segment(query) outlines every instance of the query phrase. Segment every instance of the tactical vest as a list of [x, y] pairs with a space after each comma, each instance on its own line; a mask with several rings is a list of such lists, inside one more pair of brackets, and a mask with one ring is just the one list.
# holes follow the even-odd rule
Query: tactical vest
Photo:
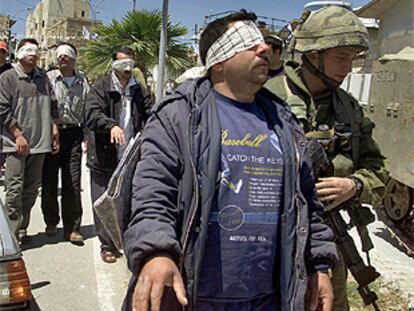
[[[335, 176], [344, 177], [352, 173], [357, 168], [359, 163], [361, 131], [372, 131], [374, 124], [364, 117], [358, 101], [345, 91], [339, 88], [331, 92], [333, 97], [337, 99], [333, 101], [333, 114], [340, 116], [342, 120], [350, 125], [352, 134], [351, 137], [351, 153], [352, 161], [347, 160], [346, 158], [338, 154], [333, 160], [335, 168]], [[312, 130], [317, 129], [317, 124], [314, 122], [318, 111], [315, 111], [315, 103], [313, 97], [309, 94], [306, 95], [309, 96], [310, 103], [308, 104], [300, 97], [292, 93], [291, 89], [290, 89], [287, 76], [275, 78], [280, 79], [277, 87], [279, 92], [281, 91], [285, 94], [280, 94], [290, 106], [299, 119], [306, 119], [310, 125]], [[352, 162], [351, 165], [346, 162]], [[279, 87], [282, 86], [283, 90]]]

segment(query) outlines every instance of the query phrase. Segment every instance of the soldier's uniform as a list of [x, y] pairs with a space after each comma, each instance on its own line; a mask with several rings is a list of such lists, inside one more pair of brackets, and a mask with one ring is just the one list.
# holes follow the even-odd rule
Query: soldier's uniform
[[[379, 203], [385, 189], [385, 183], [388, 177], [388, 172], [385, 166], [384, 158], [372, 137], [373, 123], [365, 116], [356, 99], [336, 85], [328, 82], [329, 86], [326, 92], [318, 96], [312, 96], [303, 80], [302, 70], [304, 66], [290, 60], [284, 64], [286, 76], [276, 77], [269, 80], [265, 86], [271, 91], [287, 101], [298, 118], [302, 123], [306, 132], [318, 131], [321, 125], [326, 125], [330, 128], [340, 127], [342, 131], [349, 132], [349, 139], [336, 148], [330, 156], [334, 166], [334, 177], [349, 177], [360, 182], [362, 188], [356, 197], [352, 198], [354, 204], [366, 203], [373, 204]], [[329, 48], [342, 47], [360, 47], [362, 51], [368, 48], [368, 41], [366, 29], [353, 13], [338, 7], [330, 7], [313, 12], [297, 29], [293, 35], [293, 48], [300, 53], [315, 52], [321, 53]], [[332, 284], [333, 282], [335, 301], [333, 311], [348, 311], [349, 307], [347, 299], [346, 288], [347, 271], [342, 262], [333, 272]]]

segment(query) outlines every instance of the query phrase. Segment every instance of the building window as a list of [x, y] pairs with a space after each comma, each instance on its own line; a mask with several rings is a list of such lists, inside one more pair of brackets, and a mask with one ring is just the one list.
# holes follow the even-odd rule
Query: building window
[[45, 21], [43, 19], [42, 24], [42, 28], [46, 27], [45, 26]]
[[85, 17], [85, 11], [82, 11], [81, 13], [81, 17]]
[[39, 29], [38, 28], [38, 23], [36, 23], [35, 26], [35, 30]]

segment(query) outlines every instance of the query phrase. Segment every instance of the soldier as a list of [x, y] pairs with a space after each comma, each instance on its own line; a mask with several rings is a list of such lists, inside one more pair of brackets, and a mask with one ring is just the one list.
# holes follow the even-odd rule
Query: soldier
[[[366, 203], [375, 204], [379, 202], [383, 194], [388, 173], [385, 167], [384, 158], [372, 137], [373, 123], [365, 116], [356, 99], [338, 87], [351, 70], [353, 60], [360, 52], [368, 50], [368, 35], [366, 29], [356, 15], [346, 9], [332, 6], [318, 10], [309, 15], [309, 11], [302, 16], [302, 22], [294, 32], [290, 48], [302, 54], [302, 65], [290, 60], [285, 65], [286, 76], [276, 77], [267, 82], [266, 87], [287, 101], [301, 122], [305, 131], [315, 133], [323, 127], [334, 128], [343, 132], [349, 132], [348, 141], [335, 148], [329, 156], [334, 166], [333, 176], [320, 179], [316, 184], [318, 198], [325, 203], [328, 210], [337, 207], [349, 199], [354, 204]], [[335, 299], [333, 311], [349, 310], [346, 291], [347, 270], [342, 262], [333, 272], [334, 295]]]

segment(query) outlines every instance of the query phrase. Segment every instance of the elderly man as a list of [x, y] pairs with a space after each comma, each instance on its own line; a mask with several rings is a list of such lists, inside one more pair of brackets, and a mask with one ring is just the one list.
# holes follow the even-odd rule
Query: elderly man
[[[96, 82], [88, 95], [86, 113], [86, 122], [89, 130], [88, 135], [87, 165], [91, 172], [91, 192], [92, 200], [94, 203], [106, 189], [112, 174], [130, 139], [142, 130], [150, 109], [151, 103], [145, 89], [135, 78], [132, 73], [134, 65], [134, 53], [128, 46], [115, 51], [113, 55], [112, 72], [106, 77]], [[95, 227], [101, 243], [101, 257], [104, 262], [111, 263], [116, 261], [116, 257], [120, 255], [117, 251], [108, 233], [94, 212]]]
[[330, 280], [326, 273], [336, 262], [336, 254], [331, 231], [322, 221], [323, 205], [316, 200], [314, 185], [306, 153], [304, 135], [286, 103], [261, 87], [267, 79], [269, 65], [267, 57], [269, 49], [255, 23], [256, 15], [243, 10], [211, 22], [202, 34], [200, 42], [200, 56], [208, 71], [207, 76], [182, 84], [175, 92], [155, 107], [144, 131], [140, 158], [135, 171], [130, 222], [124, 234], [125, 250], [132, 276], [123, 309], [136, 311], [181, 310], [183, 305], [188, 305], [187, 310], [239, 310], [271, 311], [276, 310], [305, 310], [305, 292], [309, 287], [311, 300], [310, 309], [331, 310], [332, 296]]
[[25, 237], [30, 218], [30, 211], [35, 202], [42, 175], [42, 168], [45, 154], [51, 152], [55, 153], [59, 151], [58, 130], [56, 124], [58, 117], [53, 91], [45, 72], [37, 67], [37, 63], [39, 50], [37, 40], [29, 38], [20, 41], [17, 53], [18, 62], [14, 68], [7, 71], [0, 76], [0, 113], [1, 135], [0, 152], [7, 153], [6, 164], [7, 168], [5, 177], [6, 191], [5, 205], [8, 210], [9, 218], [19, 242]]
[[58, 186], [58, 173], [61, 168], [61, 178], [62, 196], [61, 205], [64, 237], [73, 243], [83, 243], [83, 238], [79, 231], [82, 216], [81, 195], [81, 165], [83, 133], [84, 113], [86, 96], [89, 90], [88, 84], [84, 77], [77, 72], [75, 68], [77, 56], [77, 49], [70, 43], [60, 43], [56, 50], [59, 69], [47, 72], [57, 100], [60, 120], [59, 127], [61, 150], [56, 154], [46, 154], [43, 168], [42, 187], [42, 211], [46, 226], [45, 233], [49, 236], [56, 235], [59, 221]]

